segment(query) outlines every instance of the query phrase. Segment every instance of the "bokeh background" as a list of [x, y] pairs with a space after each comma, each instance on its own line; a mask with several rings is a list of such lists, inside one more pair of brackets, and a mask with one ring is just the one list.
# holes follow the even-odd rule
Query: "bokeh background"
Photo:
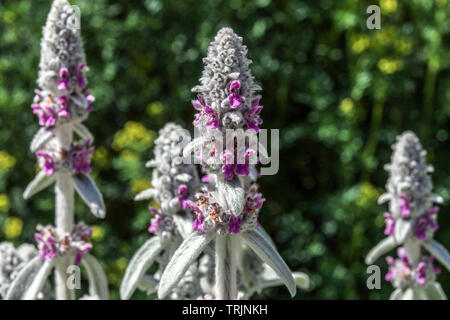
[[[450, 168], [449, 164], [450, 70], [450, 0], [312, 1], [281, 1], [259, 0], [204, 1], [146, 0], [138, 1], [72, 0], [81, 10], [81, 25], [87, 58], [89, 86], [96, 98], [95, 109], [86, 124], [94, 133], [96, 149], [93, 159], [93, 175], [104, 195], [107, 207], [107, 218], [103, 221], [95, 220], [81, 201], [76, 199], [77, 218], [95, 226], [93, 236], [94, 252], [105, 268], [112, 293], [110, 298], [117, 299], [119, 285], [128, 261], [134, 252], [149, 236], [146, 230], [150, 217], [146, 203], [135, 203], [132, 199], [136, 193], [148, 187], [151, 173], [143, 164], [152, 157], [152, 146], [158, 130], [168, 121], [173, 121], [192, 131], [193, 110], [190, 89], [198, 83], [207, 46], [221, 26], [230, 26], [243, 37], [253, 63], [252, 70], [257, 82], [263, 86], [263, 128], [280, 128], [281, 145], [279, 173], [274, 176], [264, 176], [260, 181], [262, 191], [267, 200], [259, 218], [279, 247], [280, 252], [292, 269], [308, 272], [312, 280], [312, 290], [299, 292], [296, 299], [387, 299], [393, 287], [382, 279], [382, 289], [369, 291], [366, 286], [367, 273], [364, 258], [370, 248], [383, 238], [384, 223], [382, 214], [386, 207], [377, 205], [376, 199], [382, 193], [387, 177], [382, 165], [390, 161], [391, 146], [398, 134], [407, 129], [415, 131], [428, 151], [428, 161], [435, 166], [434, 180], [436, 192], [446, 200], [439, 215], [440, 228], [435, 237], [450, 249]], [[27, 147], [39, 125], [30, 108], [37, 79], [41, 33], [51, 2], [47, 0], [1, 0], [0, 5], [0, 241], [32, 242], [36, 224], [53, 223], [54, 194], [50, 188], [25, 202], [20, 195], [36, 171], [36, 160]], [[382, 13], [381, 30], [368, 30], [366, 9], [369, 4], [379, 4]], [[287, 289], [280, 287], [264, 291], [259, 297], [265, 299], [288, 299]], [[439, 277], [445, 291], [450, 295], [450, 274], [444, 270]], [[386, 263], [380, 259], [383, 276], [387, 269]], [[134, 298], [145, 298], [137, 293]]]

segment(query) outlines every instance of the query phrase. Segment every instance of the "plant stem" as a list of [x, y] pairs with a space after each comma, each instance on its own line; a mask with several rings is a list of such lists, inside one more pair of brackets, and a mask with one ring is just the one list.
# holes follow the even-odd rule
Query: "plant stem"
[[236, 272], [237, 258], [236, 254], [237, 246], [237, 241], [236, 236], [227, 234], [225, 235], [220, 235], [216, 237], [216, 300], [235, 300], [237, 297], [237, 285]]
[[[74, 223], [74, 189], [73, 187], [71, 173], [69, 172], [59, 171], [57, 175], [55, 187], [55, 223], [56, 229], [59, 235], [70, 234], [72, 231]], [[55, 284], [56, 300], [73, 300], [75, 297], [74, 290], [67, 287], [67, 275], [66, 271], [69, 265], [74, 264], [74, 258], [72, 254], [68, 253], [64, 256], [60, 257], [55, 269]], [[56, 135], [60, 144], [60, 149], [69, 150], [72, 142], [72, 130], [71, 126], [64, 126], [56, 131]]]

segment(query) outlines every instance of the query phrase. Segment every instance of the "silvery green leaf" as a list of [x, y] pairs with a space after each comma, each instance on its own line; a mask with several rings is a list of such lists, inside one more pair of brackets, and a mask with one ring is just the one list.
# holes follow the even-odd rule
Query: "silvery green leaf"
[[276, 248], [276, 246], [269, 234], [268, 234], [262, 226], [259, 226], [255, 228], [255, 231], [259, 233], [275, 248]]
[[401, 300], [403, 293], [403, 291], [399, 288], [395, 290], [394, 290], [390, 296], [390, 300]]
[[388, 237], [379, 242], [368, 254], [365, 260], [366, 264], [372, 264], [381, 256], [385, 254], [393, 249], [398, 246], [398, 245], [393, 236], [392, 235]]
[[12, 283], [9, 289], [5, 299], [8, 300], [18, 300], [22, 299], [26, 291], [30, 286], [33, 282], [35, 277], [41, 268], [44, 263], [44, 261], [38, 257], [35, 257], [26, 264], [19, 272]]
[[392, 194], [390, 193], [382, 193], [384, 194], [380, 195], [377, 202], [379, 203], [377, 204], [382, 204], [388, 201], [392, 198]]
[[146, 200], [154, 198], [157, 194], [158, 193], [156, 189], [150, 188], [149, 188], [137, 194], [134, 199], [135, 201]]
[[175, 252], [161, 276], [158, 294], [159, 299], [162, 299], [168, 295], [174, 286], [178, 283], [194, 260], [198, 257], [208, 243], [215, 237], [216, 233], [212, 232], [207, 234], [202, 234], [194, 231], [189, 237], [185, 239], [178, 249]]
[[98, 297], [102, 300], [107, 300], [109, 296], [109, 292], [107, 279], [101, 266], [95, 257], [90, 254], [85, 254], [82, 259], [82, 263], [86, 270], [88, 275], [89, 285], [89, 295]]
[[432, 256], [434, 256], [441, 264], [445, 266], [448, 271], [450, 271], [450, 255], [446, 248], [441, 245], [441, 244], [434, 240], [430, 240], [422, 243], [426, 250], [430, 252]]
[[295, 282], [297, 286], [298, 287], [305, 290], [309, 288], [310, 284], [310, 279], [308, 275], [304, 273], [300, 272], [294, 272], [293, 275]]
[[395, 225], [394, 236], [397, 243], [400, 244], [404, 243], [405, 240], [411, 230], [412, 225], [411, 221], [402, 219], [397, 219]]
[[426, 295], [428, 299], [433, 300], [447, 300], [447, 297], [440, 284], [434, 281], [429, 283], [428, 283], [424, 289]]
[[34, 179], [29, 183], [25, 190], [23, 194], [23, 197], [25, 200], [28, 199], [37, 193], [41, 191], [55, 182], [56, 178], [56, 174], [49, 176], [42, 170], [42, 171], [38, 172]]
[[120, 292], [120, 296], [122, 300], [128, 300], [132, 295], [136, 289], [140, 280], [148, 269], [153, 263], [157, 257], [160, 253], [166, 246], [161, 243], [161, 239], [158, 237], [152, 237], [143, 244], [138, 250], [135, 254], [130, 261], [128, 265], [121, 283]]
[[36, 134], [34, 136], [30, 145], [30, 149], [33, 153], [35, 152], [52, 137], [53, 133], [53, 131], [46, 128], [40, 128]]
[[204, 142], [204, 138], [203, 137], [199, 137], [189, 142], [191, 143], [187, 144], [183, 150], [183, 157], [187, 158], [188, 157], [189, 157], [194, 150], [202, 146]]
[[35, 300], [37, 296], [42, 290], [47, 281], [51, 271], [55, 264], [55, 260], [46, 260], [41, 266], [39, 270], [36, 274], [33, 280], [29, 286], [26, 290], [23, 295], [22, 300]]
[[273, 246], [259, 233], [253, 230], [244, 232], [238, 234], [252, 250], [266, 263], [274, 270], [281, 279], [288, 289], [292, 297], [296, 295], [296, 287], [294, 279], [291, 272], [286, 264], [282, 258]]
[[87, 127], [85, 126], [81, 123], [76, 123], [73, 127], [74, 131], [84, 140], [90, 140], [91, 142], [91, 144], [94, 140], [93, 136]]
[[148, 296], [149, 295], [157, 291], [159, 283], [157, 279], [156, 279], [151, 275], [149, 275], [145, 274], [138, 283], [137, 288], [141, 289], [139, 290], [146, 292]]
[[97, 188], [94, 181], [87, 175], [82, 174], [73, 175], [73, 180], [75, 189], [80, 196], [88, 206], [90, 210], [96, 217], [100, 218], [104, 218], [106, 213], [103, 198], [100, 192]]
[[192, 178], [192, 176], [190, 174], [186, 173], [182, 173], [180, 174], [179, 174], [175, 176], [175, 180], [180, 181], [178, 182], [188, 183]]
[[217, 200], [224, 210], [230, 210], [234, 216], [239, 216], [243, 209], [245, 200], [245, 194], [244, 189], [241, 182], [239, 178], [236, 177], [232, 180], [227, 180], [217, 179], [216, 183], [216, 187], [217, 191], [215, 194], [217, 196]]
[[407, 288], [404, 292], [400, 299], [401, 300], [414, 300], [415, 296], [414, 289], [412, 288]]
[[430, 199], [432, 202], [440, 204], [444, 202], [442, 201], [444, 201], [442, 197], [436, 194], [431, 194]]
[[173, 219], [178, 231], [182, 237], [184, 239], [188, 237], [192, 232], [193, 230], [192, 225], [192, 221], [181, 216], [177, 214], [173, 214], [175, 215], [172, 215]]

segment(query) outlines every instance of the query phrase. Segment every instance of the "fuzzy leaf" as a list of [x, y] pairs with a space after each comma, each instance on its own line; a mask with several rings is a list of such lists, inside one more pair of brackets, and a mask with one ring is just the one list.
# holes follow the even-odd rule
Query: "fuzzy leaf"
[[259, 226], [255, 228], [255, 231], [259, 233], [275, 248], [276, 248], [276, 246], [269, 234], [268, 234], [262, 226]]
[[74, 131], [84, 140], [90, 140], [91, 144], [94, 140], [93, 136], [91, 133], [88, 128], [81, 123], [76, 123], [73, 128], [74, 128]]
[[135, 254], [130, 261], [128, 265], [121, 283], [120, 292], [120, 296], [122, 300], [127, 300], [131, 297], [143, 276], [148, 269], [153, 263], [159, 254], [165, 247], [161, 242], [161, 239], [158, 237], [152, 237], [143, 244], [138, 250]]
[[205, 140], [203, 137], [200, 137], [193, 140], [184, 147], [183, 152], [183, 157], [185, 158], [189, 158], [194, 150], [202, 146]]
[[44, 286], [49, 276], [51, 271], [55, 264], [55, 260], [45, 260], [38, 272], [36, 274], [33, 280], [23, 295], [22, 300], [35, 300], [37, 296]]
[[393, 236], [389, 236], [378, 243], [368, 254], [366, 258], [365, 263], [370, 265], [374, 263], [378, 258], [398, 246]]
[[43, 171], [39, 171], [41, 172], [38, 172], [34, 179], [29, 183], [25, 190], [23, 194], [23, 197], [25, 200], [28, 199], [37, 193], [43, 190], [50, 185], [55, 182], [56, 178], [56, 174], [49, 176]]
[[88, 206], [90, 210], [96, 217], [100, 218], [104, 218], [106, 213], [102, 195], [95, 185], [95, 182], [87, 175], [79, 174], [77, 175], [73, 175], [73, 180], [75, 189], [80, 196]]
[[402, 219], [397, 219], [395, 227], [394, 236], [397, 243], [400, 244], [404, 243], [404, 242], [410, 231], [412, 226], [411, 221]]
[[446, 248], [441, 245], [441, 244], [434, 240], [430, 240], [428, 241], [422, 243], [422, 244], [425, 248], [425, 249], [431, 253], [431, 255], [435, 257], [441, 264], [445, 266], [448, 271], [450, 271], [450, 255]]
[[22, 268], [13, 281], [8, 291], [5, 300], [18, 300], [22, 299], [24, 295], [30, 286], [33, 282], [36, 276], [44, 263], [44, 261], [38, 257], [36, 257], [31, 260]]
[[156, 189], [150, 188], [149, 188], [137, 194], [134, 199], [136, 201], [146, 200], [154, 198], [157, 194], [158, 193]]
[[234, 216], [239, 216], [243, 209], [245, 200], [245, 194], [244, 189], [241, 182], [236, 176], [233, 180], [229, 181], [227, 180], [217, 179], [216, 185], [217, 191], [214, 193], [217, 198], [217, 200], [224, 210], [230, 210]]
[[398, 289], [394, 290], [390, 296], [389, 300], [401, 300], [401, 299], [403, 292], [399, 287]]
[[34, 136], [30, 145], [30, 149], [33, 153], [35, 152], [52, 137], [53, 133], [53, 131], [46, 128], [40, 128], [36, 134]]
[[400, 299], [401, 300], [414, 300], [415, 295], [414, 291], [415, 290], [411, 288], [407, 288], [404, 292]]
[[310, 284], [310, 279], [308, 275], [304, 273], [300, 272], [294, 272], [293, 275], [296, 285], [299, 288], [306, 290], [309, 288]]
[[82, 263], [86, 270], [88, 275], [89, 285], [89, 296], [97, 296], [101, 300], [108, 300], [109, 294], [108, 284], [106, 276], [101, 266], [95, 257], [90, 254], [85, 254], [82, 259]]
[[201, 234], [197, 232], [193, 232], [189, 237], [185, 239], [178, 249], [175, 252], [168, 264], [161, 277], [158, 293], [159, 299], [162, 299], [169, 294], [173, 287], [178, 283], [194, 260], [198, 257], [208, 243], [217, 235], [214, 231], [208, 234]]
[[276, 250], [261, 234], [256, 231], [252, 230], [252, 231], [243, 232], [239, 234], [248, 246], [266, 263], [274, 270], [283, 282], [288, 289], [292, 297], [296, 295], [296, 287], [294, 279], [291, 272], [286, 264], [282, 258]]
[[159, 283], [157, 279], [156, 279], [151, 275], [149, 275], [145, 274], [138, 283], [137, 287], [148, 295], [152, 294], [157, 291]]
[[183, 183], [188, 183], [192, 178], [192, 176], [190, 174], [186, 173], [183, 173], [179, 174], [175, 176], [175, 180]]
[[447, 297], [440, 284], [434, 281], [426, 285], [425, 289], [425, 293], [428, 299], [433, 300], [447, 300]]
[[178, 231], [182, 237], [184, 239], [188, 237], [193, 231], [192, 225], [192, 221], [188, 219], [177, 214], [174, 214], [172, 217]]

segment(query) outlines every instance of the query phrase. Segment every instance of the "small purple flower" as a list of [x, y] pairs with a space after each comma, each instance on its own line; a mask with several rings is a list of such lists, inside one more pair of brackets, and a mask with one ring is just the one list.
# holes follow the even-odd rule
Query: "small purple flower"
[[56, 236], [51, 228], [47, 227], [38, 226], [37, 229], [38, 233], [35, 234], [35, 239], [37, 243], [40, 252], [39, 256], [42, 260], [53, 259], [57, 254], [57, 250], [55, 238]]
[[68, 98], [66, 95], [62, 95], [59, 99], [59, 103], [60, 105], [58, 113], [59, 118], [60, 117], [66, 117], [70, 116], [70, 113], [68, 107]]
[[257, 98], [252, 101], [252, 107], [251, 109], [245, 117], [247, 122], [248, 129], [254, 130], [256, 133], [260, 131], [259, 127], [263, 122], [259, 115], [263, 107], [258, 105], [260, 104], [259, 103], [261, 98], [259, 95]]
[[437, 214], [439, 210], [439, 208], [438, 207], [434, 207], [425, 214], [422, 218], [418, 219], [417, 224], [416, 222], [415, 233], [416, 237], [420, 240], [424, 240], [427, 236], [427, 232], [428, 228], [430, 228], [435, 231], [437, 230], [439, 226], [436, 222], [435, 218], [433, 216]]
[[85, 67], [85, 65], [84, 63], [80, 63], [75, 70], [75, 76], [77, 80], [78, 85], [80, 88], [84, 88], [86, 86], [86, 82], [83, 75], [82, 71]]
[[85, 91], [84, 95], [87, 101], [88, 105], [87, 111], [90, 112], [94, 111], [93, 110], [93, 107], [91, 105], [95, 100], [95, 98], [88, 89], [87, 91]]
[[417, 267], [416, 270], [416, 279], [419, 284], [424, 285], [427, 283], [426, 272], [427, 264], [424, 262], [420, 262]]
[[45, 153], [40, 151], [38, 151], [35, 153], [38, 158], [42, 158], [44, 161], [43, 168], [42, 168], [47, 175], [50, 176], [55, 172], [54, 164], [54, 160], [53, 157], [48, 154]]
[[199, 232], [203, 231], [203, 218], [202, 214], [196, 214], [196, 219], [194, 221], [192, 226], [194, 230], [199, 231]]
[[193, 123], [195, 127], [196, 126], [200, 126], [199, 125], [204, 116], [208, 117], [209, 120], [206, 121], [206, 125], [208, 129], [217, 129], [219, 125], [219, 121], [218, 117], [216, 113], [211, 107], [207, 106], [202, 96], [201, 95], [197, 95], [197, 100], [192, 101], [193, 107], [200, 113], [197, 113]]
[[229, 102], [230, 104], [230, 108], [234, 109], [242, 105], [242, 98], [239, 94], [240, 82], [236, 80], [237, 81], [233, 81], [230, 86], [230, 94], [228, 97]]
[[74, 170], [78, 173], [86, 174], [90, 172], [91, 170], [90, 162], [90, 158], [93, 152], [94, 152], [94, 148], [92, 147], [88, 147], [92, 141], [88, 140], [87, 141], [76, 144], [73, 147], [74, 156], [73, 157], [72, 162]]
[[411, 215], [410, 214], [410, 208], [408, 198], [404, 195], [399, 195], [398, 199], [402, 200], [400, 205], [399, 205], [401, 212], [401, 213], [403, 217]]
[[211, 178], [209, 174], [204, 175], [201, 179], [201, 182], [206, 183], [210, 182], [210, 180]]
[[51, 105], [45, 105], [43, 106], [39, 104], [32, 104], [33, 113], [37, 115], [39, 118], [39, 125], [47, 127], [53, 127], [56, 123], [57, 118], [57, 114], [54, 107]]
[[183, 210], [186, 209], [187, 206], [186, 201], [188, 198], [187, 186], [183, 184], [178, 187], [178, 200], [180, 205]]
[[59, 79], [57, 84], [59, 90], [66, 90], [68, 89], [69, 81], [70, 81], [69, 76], [69, 72], [67, 68], [61, 68], [59, 74]]
[[388, 281], [392, 281], [395, 273], [395, 259], [389, 256], [387, 256], [386, 259], [386, 261], [389, 266], [389, 270], [387, 274], [385, 276], [385, 280]]
[[394, 233], [395, 227], [395, 220], [393, 216], [389, 212], [385, 212], [387, 213], [384, 213], [386, 227], [384, 231], [384, 234], [387, 235], [391, 235]]
[[234, 174], [240, 175], [244, 175], [248, 176], [250, 172], [250, 168], [249, 166], [248, 159], [255, 153], [253, 149], [248, 149], [245, 154], [245, 163], [243, 164], [238, 164], [232, 163], [230, 159], [234, 156], [229, 152], [225, 152], [223, 156], [223, 160], [225, 163], [222, 167], [222, 171], [226, 180], [231, 180], [234, 178]]
[[240, 228], [242, 223], [242, 221], [240, 217], [236, 217], [233, 215], [230, 216], [229, 225], [229, 233], [231, 234], [235, 234], [240, 232]]
[[75, 260], [75, 264], [79, 265], [80, 264], [81, 264], [84, 254], [91, 250], [93, 248], [92, 244], [88, 243], [85, 243], [77, 250]]
[[155, 234], [159, 229], [159, 226], [162, 221], [162, 213], [153, 207], [149, 207], [150, 212], [155, 216], [155, 218], [151, 220], [151, 224], [148, 229], [148, 232]]

